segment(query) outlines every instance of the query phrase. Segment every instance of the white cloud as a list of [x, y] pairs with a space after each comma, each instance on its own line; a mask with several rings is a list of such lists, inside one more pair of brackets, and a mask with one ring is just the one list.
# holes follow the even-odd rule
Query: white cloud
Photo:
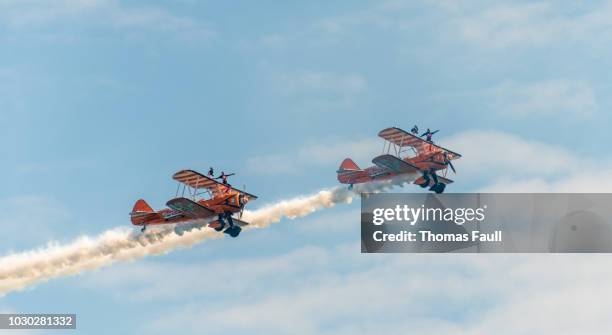
[[271, 34], [263, 36], [260, 41], [262, 44], [268, 47], [277, 47], [284, 46], [287, 41], [287, 37], [282, 34], [277, 33], [275, 34]]
[[[437, 143], [461, 154], [462, 158], [454, 162], [457, 172], [456, 177], [451, 174], [451, 178], [466, 185], [466, 191], [503, 192], [609, 192], [612, 188], [612, 160], [607, 157], [592, 157], [580, 152], [555, 145], [527, 139], [508, 133], [489, 130], [470, 130], [458, 134], [440, 139]], [[351, 141], [328, 141], [333, 144], [316, 143], [297, 148], [294, 152], [281, 154], [271, 154], [252, 157], [247, 161], [252, 172], [274, 174], [281, 173], [298, 175], [314, 168], [322, 168], [335, 169], [345, 157], [351, 157], [362, 168], [370, 166], [371, 159], [381, 153], [381, 140], [374, 137]]]
[[285, 116], [299, 122], [310, 120], [315, 116], [320, 117], [329, 113], [339, 114], [344, 113], [348, 117], [355, 117], [363, 107], [367, 98], [367, 79], [359, 73], [351, 72], [342, 72], [311, 70], [282, 69], [265, 65], [264, 67], [262, 94], [270, 94], [270, 103], [284, 110]]
[[[145, 291], [134, 287], [152, 287], [147, 293], [166, 301], [167, 309], [161, 312], [163, 316], [143, 326], [146, 333], [165, 333], [178, 330], [182, 333], [200, 333], [204, 328], [208, 334], [251, 332], [306, 334], [318, 333], [351, 334], [376, 334], [406, 330], [418, 334], [437, 334], [441, 333], [468, 334], [558, 333], [565, 334], [606, 333], [612, 329], [608, 314], [612, 304], [606, 297], [612, 293], [612, 287], [603, 279], [612, 275], [612, 270], [604, 265], [607, 256], [601, 255], [367, 255], [360, 254], [358, 245], [351, 244], [329, 249], [307, 247], [282, 256], [253, 258], [235, 263], [229, 262], [184, 267], [151, 265], [141, 276], [123, 276], [125, 269], [107, 269], [86, 279], [97, 290], [103, 288], [117, 292], [117, 297], [138, 295]], [[176, 299], [191, 302], [178, 306], [171, 305]], [[168, 286], [172, 295], [160, 294]], [[119, 276], [110, 283], [105, 277]]]
[[340, 74], [312, 71], [299, 71], [301, 72], [283, 73], [274, 76], [275, 85], [280, 93], [289, 95], [309, 93], [341, 95], [361, 93], [366, 87], [366, 80], [360, 75], [352, 73], [344, 74]]
[[[572, 172], [582, 171], [583, 166], [597, 164], [591, 158], [555, 145], [524, 139], [518, 136], [503, 132], [487, 130], [470, 130], [458, 134], [440, 139], [437, 143], [454, 151], [461, 153], [464, 157], [454, 163], [461, 178], [471, 179], [485, 177], [521, 177], [538, 176], [559, 177]], [[293, 152], [277, 154], [269, 154], [252, 157], [248, 160], [250, 168], [255, 172], [264, 173], [279, 173], [298, 174], [314, 167], [322, 167], [337, 168], [344, 158], [351, 157], [362, 169], [371, 165], [371, 160], [382, 151], [382, 139], [373, 136], [351, 140], [329, 140], [298, 147]], [[578, 160], [582, 164], [575, 164]]]
[[[445, 43], [452, 41], [462, 41], [484, 49], [503, 50], [519, 47], [542, 48], [571, 45], [575, 47], [582, 46], [591, 50], [605, 47], [612, 39], [612, 24], [609, 18], [612, 13], [612, 5], [606, 1], [594, 2], [565, 2], [561, 3], [552, 1], [525, 2], [449, 1], [434, 1], [418, 2], [402, 0], [394, 0], [380, 3], [314, 21], [294, 38], [302, 42], [304, 36], [311, 36], [311, 39], [340, 38], [344, 39], [350, 34], [356, 34], [357, 29], [380, 30], [410, 37], [416, 31], [425, 34]], [[416, 44], [408, 43], [414, 50]]]
[[[245, 258], [229, 262], [224, 260], [207, 264], [187, 265], [140, 263], [110, 268], [89, 276], [81, 283], [86, 287], [115, 291], [118, 299], [134, 301], [164, 301], [168, 306], [155, 321], [143, 325], [143, 333], [165, 333], [178, 330], [182, 333], [201, 333], [203, 329], [209, 334], [251, 332], [275, 334], [291, 333], [367, 334], [394, 333], [407, 331], [418, 334], [481, 334], [502, 333], [606, 334], [612, 331], [609, 313], [612, 303], [607, 297], [612, 293], [612, 287], [605, 279], [612, 275], [606, 255], [424, 255], [361, 255], [357, 243], [328, 248], [305, 246], [284, 255]], [[579, 173], [581, 168], [567, 163], [579, 160], [586, 164], [597, 160], [584, 156], [578, 157], [567, 149], [495, 131], [471, 131], [441, 140], [464, 154], [461, 170], [470, 178], [477, 177], [482, 171], [521, 185], [539, 186], [544, 192], [560, 185], [571, 191], [598, 189], [598, 176]], [[314, 225], [334, 225], [351, 217], [340, 215], [309, 221]], [[495, 157], [491, 149], [504, 148], [505, 156]], [[612, 169], [601, 177], [612, 181]], [[491, 191], [505, 191], [492, 185]]]
[[2, 124], [0, 127], [5, 128], [3, 132], [8, 132], [12, 127], [10, 120], [15, 118], [14, 115], [19, 114], [23, 112], [24, 101], [28, 100], [27, 94], [23, 84], [23, 74], [21, 74], [13, 68], [0, 67], [0, 109], [6, 112], [1, 114], [0, 115], [0, 120]]
[[150, 30], [177, 34], [181, 37], [187, 39], [203, 39], [211, 37], [214, 33], [207, 24], [185, 16], [178, 16], [173, 14], [161, 7], [151, 6], [129, 6], [120, 1], [112, 0], [64, 0], [52, 1], [38, 0], [12, 1], [0, 1], [0, 17], [2, 24], [17, 32], [24, 32], [36, 30], [52, 34], [54, 29], [62, 29], [75, 24], [113, 28], [135, 32], [139, 30]]
[[470, 41], [479, 43], [488, 46], [503, 47], [518, 44], [536, 44], [545, 42], [559, 33], [559, 30], [563, 28], [564, 22], [555, 21], [543, 18], [550, 14], [550, 6], [544, 3], [527, 3], [525, 4], [503, 5], [489, 7], [477, 12], [458, 17], [456, 22], [463, 37]]
[[60, 161], [33, 161], [15, 166], [15, 171], [20, 174], [29, 175], [45, 173], [55, 173], [71, 171], [76, 171], [89, 170], [102, 164], [94, 159], [88, 158], [78, 158], [76, 159], [67, 159]]
[[449, 137], [443, 138], [441, 143], [450, 149], [460, 153], [464, 156], [455, 164], [462, 178], [522, 178], [532, 176], [546, 176], [550, 178], [555, 178], [580, 169], [585, 165], [592, 164], [592, 160], [588, 157], [581, 156], [580, 153], [573, 152], [562, 147], [524, 139], [518, 136], [503, 132], [482, 130], [471, 130]]
[[512, 134], [494, 131], [469, 131], [442, 139], [453, 148], [464, 156], [454, 164], [458, 170], [458, 179], [470, 181], [474, 180], [485, 181], [486, 185], [479, 191], [490, 192], [610, 192], [612, 188], [612, 161], [607, 157], [593, 157], [557, 146], [535, 141], [527, 140]]
[[71, 216], [70, 212], [65, 206], [54, 199], [38, 195], [21, 195], [0, 199], [0, 225], [5, 236], [12, 236], [3, 243], [2, 248], [6, 252], [8, 248], [22, 247], [25, 245], [29, 246], [47, 242], [49, 239], [56, 238], [58, 233], [65, 228]]
[[592, 116], [597, 112], [598, 104], [595, 94], [588, 83], [581, 81], [575, 81], [563, 79], [526, 83], [504, 82], [485, 93], [491, 101], [492, 109], [498, 111], [505, 116], [520, 118], [539, 116], [557, 118], [579, 118]]
[[549, 192], [556, 193], [562, 192], [577, 193], [608, 193], [612, 191], [612, 167], [606, 166], [605, 168], [594, 170], [585, 169], [581, 171], [574, 172], [555, 179], [550, 180], [543, 175], [537, 175], [531, 178], [515, 179], [506, 177], [499, 178], [483, 188], [479, 191], [486, 192], [530, 193], [536, 193], [541, 192], [545, 193]]
[[[117, 299], [127, 299], [133, 302], [141, 302], [190, 299], [214, 295], [214, 288], [232, 288], [227, 293], [231, 298], [247, 294], [254, 288], [253, 283], [262, 282], [279, 284], [288, 277], [299, 276], [308, 266], [327, 267], [328, 251], [320, 248], [306, 246], [285, 255], [279, 255], [267, 258], [259, 259], [248, 257], [230, 261], [226, 259], [208, 262], [205, 266], [186, 264], [162, 264], [142, 262], [131, 264], [121, 264], [87, 276], [80, 283], [83, 287], [113, 289], [119, 287], [129, 288], [128, 292], [121, 292], [116, 295]], [[240, 269], [240, 276], [236, 276], [236, 269]], [[202, 285], [203, 280], [209, 284]]]
[[345, 234], [348, 232], [358, 228], [358, 224], [360, 216], [360, 209], [355, 209], [353, 210], [338, 211], [331, 213], [326, 213], [313, 218], [306, 218], [298, 225], [295, 226], [301, 233], [312, 234]]
[[[478, 73], [499, 73], [507, 78], [493, 87], [480, 90], [475, 94], [467, 94], [485, 102], [486, 114], [497, 114], [516, 119], [542, 119], [556, 117], [562, 121], [592, 117], [598, 113], [605, 97], [596, 95], [600, 85], [587, 77], [570, 74], [535, 78], [529, 81], [512, 79], [513, 75], [523, 75], [522, 71], [503, 74], [509, 67], [514, 67], [527, 60], [521, 59], [518, 64], [515, 52], [504, 53], [502, 62], [496, 57], [481, 56], [489, 49], [500, 50], [522, 46], [551, 49], [551, 56], [558, 52], [562, 58], [572, 54], [565, 50], [568, 46], [577, 52], [590, 52], [601, 48], [597, 54], [605, 54], [608, 50], [603, 50], [612, 40], [612, 24], [609, 19], [612, 14], [612, 4], [581, 4], [546, 2], [526, 2], [510, 4], [494, 4], [483, 2], [434, 1], [418, 4], [408, 1], [387, 1], [310, 22], [297, 32], [290, 33], [284, 32], [267, 35], [261, 39], [265, 46], [273, 47], [286, 46], [292, 42], [294, 48], [300, 48], [305, 43], [312, 47], [328, 48], [336, 42], [345, 43], [373, 30], [394, 42], [393, 47], [405, 50], [411, 63], [427, 60], [441, 55], [448, 64], [448, 56], [453, 64], [459, 61]], [[338, 90], [338, 86], [360, 88], [359, 80], [354, 80], [355, 85], [347, 85], [348, 80], [329, 79], [322, 75], [306, 75], [302, 73], [292, 73], [279, 76], [276, 91], [287, 94], [314, 92], [312, 87], [322, 87], [321, 91], [336, 92], [337, 97], [344, 95], [352, 89]], [[320, 109], [337, 110], [359, 107], [359, 104], [351, 104], [349, 99], [320, 99], [320, 96], [307, 96], [300, 102], [306, 104], [305, 110], [312, 112]], [[430, 94], [457, 97], [457, 91]], [[460, 50], [471, 46], [476, 46], [473, 50]], [[327, 82], [334, 88], [323, 88]]]
[[556, 43], [581, 43], [594, 40], [609, 41], [612, 36], [609, 31], [612, 25], [608, 19], [612, 9], [609, 3], [591, 4], [544, 2], [522, 2], [524, 3], [483, 5], [477, 6], [465, 5], [443, 6], [451, 16], [450, 27], [454, 28], [465, 40], [487, 48], [507, 48], [520, 46], [539, 47], [546, 47]]
[[337, 168], [345, 157], [350, 157], [363, 168], [371, 165], [371, 159], [380, 153], [382, 149], [382, 140], [375, 137], [371, 138], [352, 140], [343, 140], [329, 139], [325, 142], [307, 145], [297, 148], [293, 152], [278, 154], [265, 154], [248, 158], [248, 165], [250, 170], [256, 173], [275, 174], [281, 173], [290, 174], [300, 174], [309, 170], [307, 169], [329, 166], [333, 169]]

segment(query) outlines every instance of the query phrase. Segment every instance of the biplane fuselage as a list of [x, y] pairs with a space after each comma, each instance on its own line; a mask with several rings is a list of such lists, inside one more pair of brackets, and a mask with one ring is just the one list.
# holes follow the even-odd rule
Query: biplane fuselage
[[[232, 213], [239, 213], [241, 210], [239, 199], [241, 193], [232, 192], [227, 194], [221, 195], [215, 198], [206, 200], [201, 199], [194, 202], [210, 210], [209, 215], [187, 215], [179, 210], [169, 208], [139, 216], [137, 215], [132, 215], [131, 220], [134, 225], [146, 225], [165, 224], [178, 223], [216, 217], [217, 215], [229, 212]], [[187, 198], [175, 198], [171, 200], [183, 199]], [[137, 210], [136, 205], [134, 210]]]
[[[363, 169], [363, 173], [359, 173], [351, 175], [343, 175], [339, 174], [338, 179], [342, 184], [356, 184], [368, 182], [375, 180], [380, 180], [391, 179], [398, 175], [409, 173], [408, 171], [404, 172], [395, 172], [375, 165], [367, 168]], [[416, 157], [402, 159], [403, 161], [412, 165], [417, 168], [411, 173], [415, 173], [419, 171], [428, 171], [433, 169], [435, 171], [444, 171], [448, 167], [442, 163], [438, 163], [437, 161], [430, 161], [435, 159], [441, 153], [433, 153], [431, 154], [423, 154]]]
[[[172, 224], [204, 220], [209, 221], [214, 225], [218, 217], [225, 215], [231, 215], [235, 213], [241, 213], [247, 203], [257, 197], [251, 194], [235, 189], [229, 185], [220, 183], [213, 179], [191, 170], [181, 170], [172, 177], [180, 183], [175, 197], [167, 202], [168, 208], [155, 211], [142, 199], [136, 202], [130, 215], [132, 224], [139, 226], [166, 224]], [[237, 219], [232, 219], [239, 225], [245, 225], [246, 223]], [[205, 193], [209, 198], [201, 197]], [[182, 186], [182, 193], [179, 195]]]
[[[415, 135], [398, 128], [388, 128], [379, 132], [379, 136], [385, 140], [385, 144], [383, 148], [383, 154], [376, 157], [371, 161], [376, 165], [363, 169], [359, 168], [350, 158], [345, 159], [341, 164], [337, 172], [339, 182], [345, 184], [358, 184], [381, 180], [391, 179], [399, 175], [408, 174], [422, 174], [413, 182], [424, 187], [429, 186], [434, 182], [434, 178], [429, 179], [427, 175], [435, 174], [439, 182], [445, 185], [454, 182], [446, 177], [449, 164], [452, 168], [450, 161], [461, 157], [461, 155], [430, 142], [426, 141]], [[442, 172], [438, 177], [437, 172]]]

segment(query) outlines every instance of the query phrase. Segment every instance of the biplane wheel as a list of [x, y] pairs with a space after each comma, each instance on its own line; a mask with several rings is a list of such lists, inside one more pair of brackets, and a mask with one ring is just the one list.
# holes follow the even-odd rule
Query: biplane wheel
[[141, 232], [143, 232], [144, 233], [146, 229], [146, 225], [143, 225], [142, 229], [141, 227]]
[[221, 223], [214, 228], [214, 229], [219, 232], [223, 230], [225, 226], [225, 223], [222, 221], [219, 222]]
[[438, 183], [432, 188], [435, 193], [440, 194], [444, 192], [445, 188], [446, 185], [443, 183]]
[[214, 229], [219, 232], [223, 230], [225, 227], [224, 215], [223, 214], [219, 214], [218, 219], [219, 225], [216, 227]]
[[429, 186], [430, 182], [430, 180], [429, 176], [425, 175], [423, 177], [424, 179], [422, 183], [418, 184], [421, 188], [425, 188]]
[[232, 226], [223, 232], [229, 235], [234, 238], [238, 236], [240, 233], [242, 229], [238, 226]]

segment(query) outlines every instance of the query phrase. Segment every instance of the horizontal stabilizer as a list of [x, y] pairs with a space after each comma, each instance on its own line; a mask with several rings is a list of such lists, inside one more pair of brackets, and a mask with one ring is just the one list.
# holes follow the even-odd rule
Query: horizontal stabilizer
[[234, 224], [235, 224], [242, 227], [248, 225], [249, 225], [249, 223], [241, 220], [239, 219], [237, 219], [233, 218], [233, 220]]
[[438, 176], [438, 178], [439, 182], [443, 183], [447, 185], [453, 183], [454, 181], [444, 177], [440, 176]]

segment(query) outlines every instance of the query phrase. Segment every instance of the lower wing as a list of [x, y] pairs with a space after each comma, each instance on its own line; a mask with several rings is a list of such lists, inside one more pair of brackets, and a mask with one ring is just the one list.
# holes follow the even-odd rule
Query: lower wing
[[177, 198], [169, 200], [166, 205], [170, 208], [176, 211], [180, 212], [184, 214], [188, 217], [195, 219], [206, 218], [212, 216], [216, 214], [213, 210], [189, 199], [180, 197], [181, 198]]

